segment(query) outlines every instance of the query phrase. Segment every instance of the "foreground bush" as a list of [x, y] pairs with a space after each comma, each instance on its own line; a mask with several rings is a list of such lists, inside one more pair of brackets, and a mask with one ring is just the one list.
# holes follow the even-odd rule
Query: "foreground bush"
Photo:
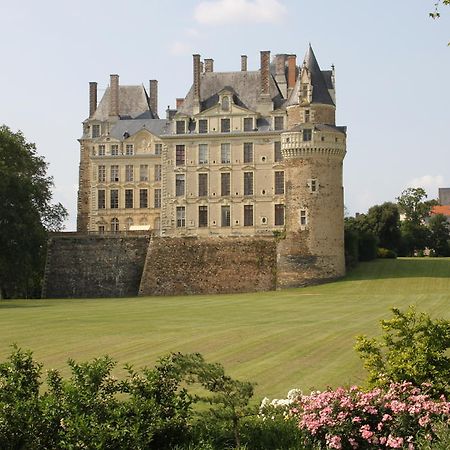
[[423, 447], [417, 443], [435, 441], [437, 437], [434, 425], [440, 421], [450, 422], [450, 403], [443, 398], [434, 401], [426, 392], [429, 386], [425, 385], [420, 389], [407, 382], [391, 384], [387, 390], [379, 388], [366, 392], [354, 387], [347, 389], [341, 388], [299, 396], [292, 403], [289, 410], [291, 415], [297, 418], [299, 427], [306, 432], [305, 446], [310, 447], [316, 445], [321, 448], [342, 449], [405, 448], [410, 450]]

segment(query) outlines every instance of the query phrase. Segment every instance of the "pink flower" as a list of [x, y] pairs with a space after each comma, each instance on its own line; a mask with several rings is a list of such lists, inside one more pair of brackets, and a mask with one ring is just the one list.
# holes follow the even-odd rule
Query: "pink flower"
[[428, 414], [427, 415], [420, 417], [418, 423], [419, 421], [419, 425], [423, 427], [427, 425], [430, 421], [430, 418]]
[[326, 441], [329, 448], [338, 449], [342, 449], [341, 437], [339, 436], [334, 435], [332, 436], [327, 436], [327, 437]]
[[386, 444], [387, 447], [396, 448], [400, 448], [403, 446], [404, 440], [402, 437], [394, 437], [390, 435], [389, 434]]

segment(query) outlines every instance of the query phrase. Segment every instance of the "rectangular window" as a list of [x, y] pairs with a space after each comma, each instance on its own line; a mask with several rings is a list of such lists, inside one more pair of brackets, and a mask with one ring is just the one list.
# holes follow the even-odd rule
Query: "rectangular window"
[[98, 155], [101, 156], [105, 156], [106, 152], [105, 147], [105, 145], [99, 145], [98, 148]]
[[134, 155], [134, 145], [132, 144], [126, 144], [126, 155]]
[[309, 123], [310, 121], [310, 109], [309, 111], [308, 109], [304, 111], [305, 123]]
[[176, 121], [176, 134], [185, 134], [185, 121]]
[[224, 118], [226, 119], [221, 119], [221, 132], [224, 133], [229, 133], [230, 131], [230, 119], [228, 118]]
[[126, 182], [130, 182], [134, 181], [134, 166], [132, 165], [126, 165], [125, 168], [125, 180]]
[[155, 182], [157, 181], [161, 181], [161, 166], [162, 165], [158, 164], [154, 166], [154, 178]]
[[274, 129], [277, 130], [283, 130], [284, 128], [284, 117], [282, 116], [278, 116], [274, 117]]
[[185, 145], [176, 145], [176, 164], [177, 166], [181, 165], [185, 165]]
[[224, 227], [230, 227], [231, 222], [230, 207], [229, 205], [223, 205], [225, 206], [221, 206], [221, 226]]
[[311, 141], [312, 139], [312, 129], [304, 129], [303, 132], [303, 141]]
[[205, 119], [200, 119], [198, 123], [198, 132], [201, 133], [207, 133], [208, 131], [208, 121]]
[[281, 149], [281, 143], [280, 141], [276, 141], [275, 143], [274, 141], [274, 160], [275, 162], [279, 162], [283, 160]]
[[125, 189], [125, 208], [133, 208], [133, 189]]
[[146, 189], [140, 189], [139, 194], [139, 202], [140, 208], [147, 208], [148, 206], [148, 190]]
[[161, 155], [162, 153], [162, 143], [159, 143], [155, 144], [155, 155]]
[[199, 227], [207, 227], [208, 225], [208, 207], [206, 206], [199, 206], [198, 215], [198, 221]]
[[119, 192], [117, 189], [114, 189], [110, 190], [110, 208], [115, 209], [117, 209], [119, 206]]
[[244, 226], [253, 226], [253, 205], [244, 205]]
[[316, 179], [310, 179], [309, 182], [310, 192], [317, 192], [318, 190], [319, 185], [318, 184], [318, 180]]
[[99, 166], [98, 167], [98, 182], [105, 182], [106, 180], [106, 166], [102, 165], [101, 165]]
[[243, 162], [246, 163], [252, 163], [253, 161], [253, 143], [244, 143], [243, 148], [244, 152], [243, 153]]
[[207, 164], [208, 162], [208, 145], [206, 144], [199, 144], [198, 148], [199, 154], [198, 160], [199, 164]]
[[224, 172], [226, 173], [221, 173], [221, 196], [230, 196], [230, 179], [231, 177], [230, 172]]
[[179, 227], [185, 227], [186, 223], [185, 212], [185, 207], [183, 206], [179, 207], [176, 207], [176, 226]]
[[112, 144], [110, 149], [111, 151], [111, 156], [118, 156], [119, 154], [119, 146], [116, 144]]
[[200, 173], [202, 174], [198, 174], [198, 196], [201, 197], [206, 197], [208, 194], [208, 174]]
[[110, 172], [110, 181], [113, 182], [119, 182], [119, 166], [117, 165], [111, 165]]
[[98, 229], [99, 234], [104, 234], [105, 232], [105, 227], [104, 225], [100, 225], [99, 224]]
[[92, 138], [95, 138], [100, 136], [100, 125], [96, 124], [95, 124], [93, 125], [92, 126]]
[[253, 131], [254, 127], [253, 126], [253, 118], [244, 118], [244, 131]]
[[302, 226], [306, 226], [307, 224], [307, 211], [306, 209], [302, 209], [301, 211], [300, 209], [300, 225]]
[[275, 204], [275, 223], [274, 221], [275, 226], [283, 226], [284, 224], [284, 214], [285, 208], [283, 204]]
[[230, 164], [231, 160], [231, 147], [229, 143], [222, 143], [221, 146], [221, 163], [224, 164]]
[[140, 166], [140, 181], [148, 181], [148, 165], [143, 165], [145, 164], [141, 165]]
[[184, 196], [185, 194], [185, 175], [183, 174], [177, 174], [176, 177], [176, 196]]
[[155, 189], [154, 192], [154, 208], [158, 208], [157, 209], [161, 208], [161, 189]]
[[244, 195], [248, 196], [253, 195], [253, 172], [244, 172]]
[[106, 195], [105, 190], [98, 190], [97, 202], [98, 208], [99, 209], [105, 209], [106, 207]]
[[275, 195], [280, 195], [284, 194], [284, 171], [275, 171], [275, 178], [274, 182], [275, 186], [274, 192], [275, 190]]

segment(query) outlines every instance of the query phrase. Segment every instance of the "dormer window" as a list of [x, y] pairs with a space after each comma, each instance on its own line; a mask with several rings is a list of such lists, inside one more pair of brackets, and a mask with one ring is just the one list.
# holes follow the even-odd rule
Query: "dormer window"
[[221, 107], [222, 111], [229, 111], [230, 107], [230, 101], [228, 96], [223, 96], [222, 99], [221, 103]]
[[312, 129], [308, 128], [303, 130], [303, 141], [311, 141], [312, 139]]
[[312, 100], [312, 86], [309, 84], [306, 83], [301, 85], [300, 94], [300, 101], [310, 103]]
[[251, 118], [244, 118], [244, 131], [253, 131], [254, 127], [253, 126], [253, 118], [249, 117]]
[[274, 130], [283, 130], [284, 128], [284, 117], [282, 116], [275, 116], [274, 119]]
[[92, 126], [92, 138], [95, 138], [100, 136], [100, 126], [99, 124], [95, 124], [93, 125]]
[[221, 119], [221, 132], [224, 133], [229, 133], [230, 131], [230, 119], [228, 118], [223, 118], [225, 119]]
[[179, 120], [177, 121], [176, 122], [176, 134], [185, 134], [186, 130], [185, 121], [183, 120]]

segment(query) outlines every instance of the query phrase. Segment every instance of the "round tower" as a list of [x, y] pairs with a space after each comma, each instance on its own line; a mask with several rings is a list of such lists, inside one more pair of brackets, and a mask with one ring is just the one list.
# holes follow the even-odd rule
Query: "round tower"
[[341, 277], [345, 274], [344, 241], [343, 166], [343, 161], [346, 151], [346, 127], [335, 127], [334, 80], [334, 71], [321, 71], [310, 46], [298, 79], [287, 105], [288, 130], [281, 135], [281, 145], [285, 168], [286, 191], [285, 196], [285, 216], [286, 238], [279, 242], [278, 287], [292, 287], [317, 283]]

